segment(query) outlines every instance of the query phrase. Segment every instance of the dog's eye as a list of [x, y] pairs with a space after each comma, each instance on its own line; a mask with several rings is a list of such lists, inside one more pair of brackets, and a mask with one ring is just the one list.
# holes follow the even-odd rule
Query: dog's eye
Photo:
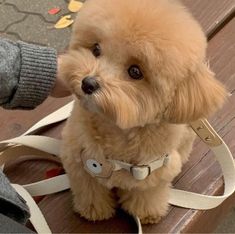
[[143, 78], [143, 75], [140, 69], [137, 65], [133, 65], [129, 67], [128, 72], [129, 76], [134, 79], [139, 80]]
[[97, 43], [93, 45], [95, 46], [92, 47], [92, 52], [95, 57], [99, 57], [101, 54], [101, 49], [99, 44]]

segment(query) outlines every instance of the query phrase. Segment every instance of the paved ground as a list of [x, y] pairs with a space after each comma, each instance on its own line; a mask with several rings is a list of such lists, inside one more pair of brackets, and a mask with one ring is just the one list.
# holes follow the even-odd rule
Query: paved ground
[[[70, 14], [67, 8], [69, 0], [0, 0], [0, 36], [6, 37], [15, 40], [22, 40], [28, 42], [44, 45], [50, 46], [55, 48], [59, 51], [63, 51], [68, 44], [70, 36], [71, 31], [71, 27], [63, 29], [57, 29], [53, 28], [54, 24], [57, 22], [60, 17], [69, 13]], [[215, 233], [234, 233], [235, 221], [235, 210], [233, 209], [226, 219], [219, 227]], [[55, 7], [61, 7], [61, 12], [56, 15], [50, 15], [46, 12], [50, 9]], [[72, 15], [74, 18], [75, 16], [73, 13]]]
[[[69, 39], [71, 31], [71, 27], [63, 29], [56, 29], [53, 27], [60, 17], [67, 14], [71, 14], [67, 8], [69, 0], [0, 0], [0, 35], [14, 40], [22, 40], [28, 42], [44, 45], [47, 45], [55, 48], [59, 51], [63, 51], [63, 50], [68, 44]], [[48, 10], [55, 7], [60, 7], [61, 11], [56, 15], [49, 15]], [[72, 14], [74, 18], [76, 14]]]

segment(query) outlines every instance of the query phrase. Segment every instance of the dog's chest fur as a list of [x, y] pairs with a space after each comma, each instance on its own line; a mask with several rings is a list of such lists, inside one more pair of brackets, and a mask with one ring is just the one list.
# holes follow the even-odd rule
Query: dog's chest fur
[[[176, 125], [163, 123], [160, 125], [151, 124], [144, 127], [140, 127], [124, 130], [119, 128], [114, 124], [97, 114], [93, 114], [84, 110], [78, 105], [77, 105], [73, 112], [71, 119], [72, 126], [68, 123], [69, 132], [70, 138], [73, 138], [81, 147], [97, 147], [101, 150], [106, 158], [120, 160], [134, 164], [139, 164], [149, 162], [160, 157], [165, 154], [169, 153], [173, 150], [177, 150], [185, 131], [185, 125]], [[89, 146], [87, 144], [89, 141]]]

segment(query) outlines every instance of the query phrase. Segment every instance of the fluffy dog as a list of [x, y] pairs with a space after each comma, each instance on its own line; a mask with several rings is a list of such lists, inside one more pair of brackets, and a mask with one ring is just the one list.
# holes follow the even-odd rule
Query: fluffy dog
[[[222, 105], [225, 95], [225, 89], [215, 78], [205, 62], [205, 53], [207, 45], [206, 39], [199, 25], [185, 8], [175, 0], [88, 0], [77, 16], [68, 53], [62, 57], [61, 67], [59, 73], [75, 95], [75, 103], [74, 108], [63, 132], [62, 161], [70, 180], [75, 210], [89, 220], [100, 220], [107, 219], [113, 216], [115, 212], [115, 207], [120, 206], [130, 214], [139, 216], [142, 223], [156, 223], [167, 213], [170, 186], [173, 179], [181, 170], [182, 164], [186, 162], [189, 156], [195, 135], [187, 123], [207, 116], [211, 114]], [[92, 176], [85, 168], [86, 160], [94, 159], [100, 162], [99, 167], [111, 159], [117, 160], [135, 165], [143, 165], [160, 158], [168, 153], [170, 157], [168, 163], [156, 170], [143, 180], [138, 180], [128, 171], [123, 169], [109, 173], [105, 176]]]

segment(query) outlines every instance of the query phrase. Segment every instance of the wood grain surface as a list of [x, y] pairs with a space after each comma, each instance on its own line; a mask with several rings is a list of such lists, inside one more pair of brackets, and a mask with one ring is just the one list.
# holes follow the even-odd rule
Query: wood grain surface
[[200, 22], [204, 30], [207, 34], [209, 38], [217, 31], [221, 28], [226, 21], [231, 18], [234, 13], [235, 9], [235, 0], [194, 0], [196, 1], [188, 0], [182, 0], [182, 1], [186, 7], [187, 6], [189, 9], [193, 14]]

